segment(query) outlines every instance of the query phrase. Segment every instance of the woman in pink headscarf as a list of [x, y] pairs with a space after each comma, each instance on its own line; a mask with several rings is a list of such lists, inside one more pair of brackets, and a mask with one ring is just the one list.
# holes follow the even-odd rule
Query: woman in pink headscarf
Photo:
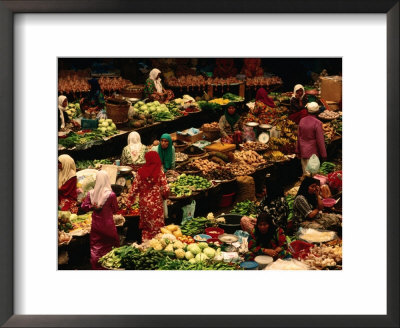
[[119, 247], [120, 243], [118, 234], [113, 219], [113, 214], [118, 211], [118, 205], [115, 193], [112, 191], [109, 177], [106, 171], [99, 171], [96, 175], [96, 183], [94, 189], [89, 192], [81, 207], [85, 211], [93, 211], [92, 216], [92, 220], [90, 238], [91, 263], [92, 269], [102, 269], [98, 262], [99, 258], [111, 251], [113, 247]]

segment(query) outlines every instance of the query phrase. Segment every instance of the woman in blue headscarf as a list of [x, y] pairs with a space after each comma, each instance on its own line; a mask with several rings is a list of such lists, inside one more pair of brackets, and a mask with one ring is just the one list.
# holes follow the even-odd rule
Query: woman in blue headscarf
[[172, 141], [171, 136], [167, 133], [166, 133], [161, 136], [160, 141], [157, 145], [152, 147], [152, 150], [157, 152], [160, 156], [164, 172], [171, 170], [175, 168], [175, 149], [172, 143]]

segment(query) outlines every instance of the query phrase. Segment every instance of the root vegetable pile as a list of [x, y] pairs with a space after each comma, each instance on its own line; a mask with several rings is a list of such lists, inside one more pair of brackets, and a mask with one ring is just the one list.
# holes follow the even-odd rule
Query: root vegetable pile
[[262, 164], [265, 164], [266, 162], [264, 158], [256, 152], [252, 150], [236, 152], [234, 152], [235, 160], [236, 160], [244, 162], [252, 166], [256, 167]]
[[255, 170], [254, 166], [247, 164], [244, 162], [237, 162], [235, 163], [228, 163], [227, 166], [235, 176], [244, 176], [249, 175], [255, 172]]

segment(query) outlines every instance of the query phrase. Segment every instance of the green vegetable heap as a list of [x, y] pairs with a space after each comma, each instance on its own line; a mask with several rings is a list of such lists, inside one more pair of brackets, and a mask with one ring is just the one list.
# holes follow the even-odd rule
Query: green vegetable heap
[[330, 162], [324, 162], [320, 167], [320, 173], [326, 175], [334, 171], [335, 167], [335, 164]]
[[113, 164], [113, 161], [109, 159], [104, 159], [98, 160], [94, 159], [96, 160], [90, 160], [76, 161], [76, 168], [79, 169], [95, 168], [98, 165], [104, 164], [105, 165], [109, 165]]
[[192, 262], [183, 260], [175, 259], [171, 259], [167, 257], [160, 262], [158, 270], [238, 270], [241, 268], [236, 264], [227, 263], [221, 262], [214, 262], [206, 261]]
[[255, 203], [249, 200], [247, 200], [236, 204], [232, 211], [229, 213], [234, 214], [239, 214], [244, 216], [248, 216], [252, 215], [253, 216], [257, 215], [257, 207]]
[[198, 217], [190, 220], [185, 223], [181, 226], [181, 230], [184, 235], [186, 235], [193, 236], [204, 232], [206, 225], [207, 224], [209, 220], [206, 218], [202, 217]]
[[225, 93], [222, 98], [224, 99], [228, 99], [234, 102], [239, 102], [244, 101], [244, 98], [241, 97], [237, 95], [230, 93]]

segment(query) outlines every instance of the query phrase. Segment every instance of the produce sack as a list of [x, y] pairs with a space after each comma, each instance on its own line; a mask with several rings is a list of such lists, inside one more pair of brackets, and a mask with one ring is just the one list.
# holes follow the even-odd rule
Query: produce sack
[[196, 204], [196, 202], [194, 199], [190, 204], [183, 207], [182, 208], [183, 213], [181, 225], [182, 225], [191, 220], [194, 216]]
[[256, 199], [255, 194], [255, 183], [253, 178], [249, 176], [241, 176], [237, 177], [237, 185], [238, 191], [236, 197], [236, 202], [238, 203], [247, 200], [253, 201]]
[[307, 171], [311, 173], [311, 174], [315, 174], [319, 172], [320, 167], [320, 163], [319, 159], [317, 155], [313, 154], [310, 158], [307, 165], [306, 170]]

